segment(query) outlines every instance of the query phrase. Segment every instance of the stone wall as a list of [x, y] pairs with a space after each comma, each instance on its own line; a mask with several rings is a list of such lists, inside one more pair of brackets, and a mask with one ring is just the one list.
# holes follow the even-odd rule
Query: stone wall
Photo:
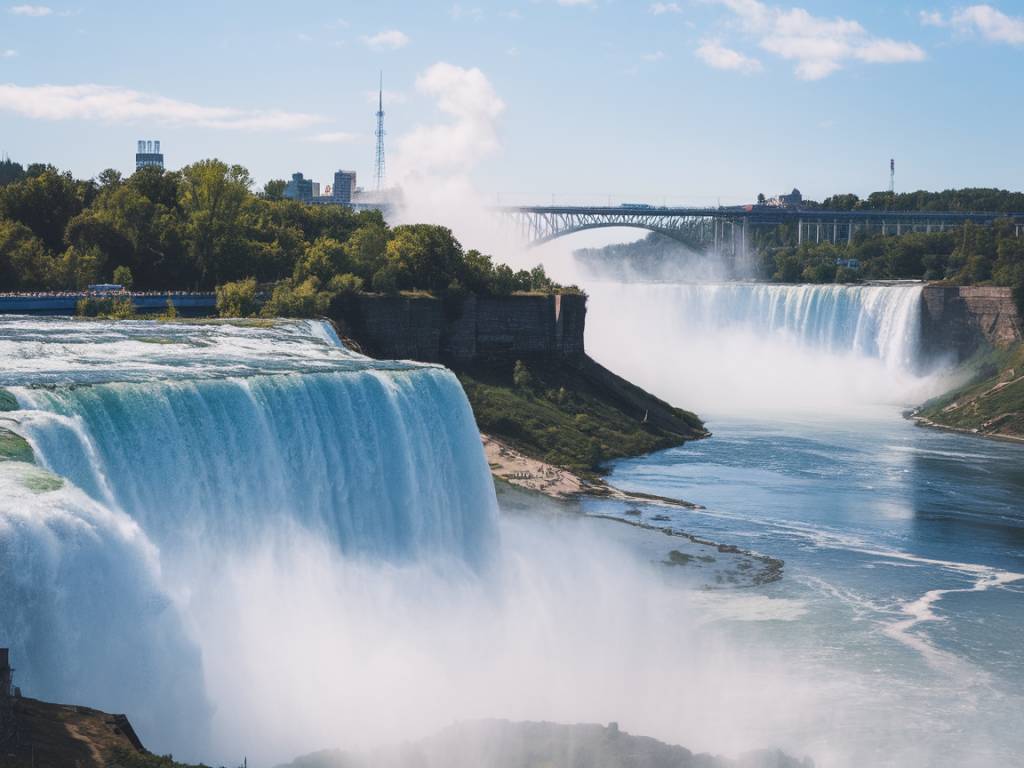
[[375, 357], [464, 364], [480, 360], [504, 360], [543, 356], [569, 356], [583, 353], [586, 306], [586, 297], [574, 294], [561, 295], [518, 295], [503, 297], [469, 297], [455, 304], [427, 296], [395, 297], [364, 295], [342, 298], [332, 309], [331, 314], [343, 335], [355, 340], [366, 353]]
[[952, 286], [928, 285], [922, 291], [922, 350], [925, 355], [932, 358], [952, 354], [959, 360], [965, 359], [986, 343], [996, 347], [1004, 347], [1022, 339], [1022, 321], [1010, 288], [983, 286]]

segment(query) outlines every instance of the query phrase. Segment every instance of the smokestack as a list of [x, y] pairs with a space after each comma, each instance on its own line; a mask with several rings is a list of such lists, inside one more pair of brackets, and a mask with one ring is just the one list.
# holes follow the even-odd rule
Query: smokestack
[[154, 143], [154, 150], [156, 154], [160, 154], [160, 142], [161, 141], [157, 140]]

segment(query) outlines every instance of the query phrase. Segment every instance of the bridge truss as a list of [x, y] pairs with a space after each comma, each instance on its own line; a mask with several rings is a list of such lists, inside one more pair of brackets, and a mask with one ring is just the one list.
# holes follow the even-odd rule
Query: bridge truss
[[912, 232], [938, 232], [969, 222], [989, 226], [1000, 220], [1009, 220], [1015, 228], [1017, 236], [1024, 234], [1024, 214], [937, 212], [900, 212], [807, 210], [751, 206], [731, 208], [670, 208], [637, 205], [614, 207], [552, 206], [503, 207], [496, 210], [528, 244], [535, 246], [577, 232], [599, 228], [632, 227], [659, 233], [699, 250], [710, 249], [726, 255], [738, 255], [746, 252], [752, 226], [790, 225], [797, 244], [808, 242], [848, 243], [859, 232], [897, 235]]

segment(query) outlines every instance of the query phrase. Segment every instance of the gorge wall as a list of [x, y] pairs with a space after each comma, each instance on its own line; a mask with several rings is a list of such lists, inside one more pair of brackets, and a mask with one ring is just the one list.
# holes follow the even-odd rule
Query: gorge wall
[[586, 297], [578, 294], [558, 295], [515, 295], [503, 297], [467, 297], [456, 303], [427, 296], [395, 296], [356, 295], [342, 298], [331, 308], [331, 317], [337, 323], [342, 334], [355, 340], [368, 355], [384, 359], [411, 359], [428, 362], [445, 362], [457, 365], [482, 360], [504, 361], [533, 356], [570, 357], [584, 353]]
[[1011, 289], [1007, 287], [927, 285], [922, 292], [921, 339], [922, 352], [926, 359], [954, 354], [958, 360], [965, 359], [985, 344], [1001, 348], [1022, 340], [1023, 323]]

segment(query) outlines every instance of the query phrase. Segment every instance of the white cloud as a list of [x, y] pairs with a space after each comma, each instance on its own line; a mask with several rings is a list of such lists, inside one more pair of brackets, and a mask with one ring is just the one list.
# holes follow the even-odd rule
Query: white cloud
[[386, 30], [372, 36], [363, 36], [364, 43], [373, 50], [397, 50], [409, 44], [410, 38], [400, 30], [394, 29], [392, 30]]
[[701, 42], [695, 53], [703, 61], [709, 66], [718, 69], [738, 71], [747, 74], [757, 72], [762, 70], [761, 62], [754, 58], [748, 57], [739, 52], [724, 46], [717, 40], [706, 40]]
[[419, 92], [434, 99], [438, 109], [450, 119], [444, 123], [417, 126], [413, 131], [399, 139], [395, 165], [400, 173], [457, 173], [466, 171], [481, 159], [498, 149], [497, 120], [506, 107], [483, 72], [477, 68], [468, 69], [442, 62], [433, 65], [417, 77], [416, 87]]
[[484, 13], [483, 9], [479, 7], [474, 7], [466, 8], [459, 4], [454, 4], [448, 13], [453, 20], [458, 21], [467, 18], [473, 21], [478, 21], [482, 20]]
[[814, 80], [823, 78], [838, 70], [847, 62], [853, 60], [875, 63], [891, 63], [923, 61], [926, 57], [925, 51], [912, 42], [905, 42], [871, 36], [859, 22], [838, 17], [830, 19], [814, 16], [802, 8], [791, 8], [787, 10], [755, 0], [712, 0], [732, 10], [738, 17], [743, 28], [758, 39], [758, 44], [763, 50], [795, 63], [795, 72], [801, 79]]
[[974, 32], [991, 41], [1019, 45], [1024, 45], [1024, 17], [1012, 17], [989, 5], [974, 5], [956, 11], [951, 18], [951, 25], [960, 30]]
[[54, 11], [50, 7], [38, 5], [23, 4], [10, 7], [9, 12], [16, 15], [35, 17], [42, 17], [52, 15]]
[[946, 22], [941, 12], [933, 11], [919, 11], [919, 18], [922, 25], [939, 27], [946, 26]]
[[17, 56], [18, 52], [13, 49], [6, 49], [4, 50], [0, 50], [0, 58], [13, 58]]
[[557, 4], [564, 6], [589, 6], [593, 4], [593, 0], [556, 0]]
[[314, 115], [273, 110], [246, 110], [227, 107], [209, 107], [118, 87], [93, 84], [24, 86], [0, 84], [0, 109], [31, 118], [49, 120], [83, 120], [115, 123], [143, 121], [170, 124], [183, 124], [209, 128], [254, 131], [266, 130], [271, 131], [299, 129], [321, 122], [322, 118]]
[[677, 2], [654, 2], [649, 7], [650, 14], [661, 15], [667, 13], [680, 13], [683, 11]]
[[327, 143], [331, 144], [340, 143], [348, 143], [357, 139], [358, 135], [353, 133], [337, 131], [339, 132], [327, 132], [316, 134], [311, 136], [306, 140], [319, 143]]
[[666, 54], [662, 51], [658, 50], [658, 51], [647, 53], [642, 56], [645, 61], [649, 61], [651, 62], [663, 60], [666, 58]]

